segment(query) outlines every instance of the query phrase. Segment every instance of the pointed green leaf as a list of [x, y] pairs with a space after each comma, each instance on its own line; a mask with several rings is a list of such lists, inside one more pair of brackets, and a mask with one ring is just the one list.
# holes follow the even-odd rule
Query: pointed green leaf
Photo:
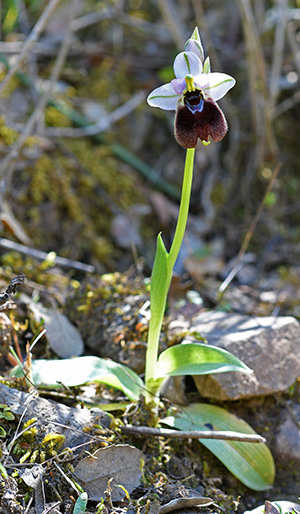
[[[133, 401], [137, 401], [141, 393], [144, 389], [144, 384], [141, 378], [131, 369], [121, 364], [105, 359], [93, 356], [84, 356], [71, 359], [55, 360], [34, 360], [32, 363], [32, 373], [34, 384], [38, 386], [42, 385], [46, 387], [60, 387], [59, 382], [67, 386], [77, 386], [89, 382], [100, 382], [116, 388], [122, 391]], [[10, 372], [14, 376], [22, 376], [22, 370], [19, 365]]]
[[197, 375], [235, 371], [246, 373], [252, 373], [252, 370], [229, 352], [223, 349], [210, 345], [198, 343], [184, 343], [170, 347], [159, 355], [156, 373], [156, 378], [169, 376], [190, 375]]
[[162, 239], [161, 234], [158, 234], [157, 241], [156, 253], [151, 278], [150, 306], [151, 318], [153, 324], [160, 323], [164, 314], [167, 295], [171, 279], [171, 275], [168, 269], [168, 253]]
[[[275, 467], [272, 455], [267, 446], [263, 443], [255, 443], [231, 441], [226, 440], [198, 439], [205, 446], [244, 484], [248, 487], [256, 491], [261, 491], [269, 488], [273, 483], [275, 475]], [[255, 434], [255, 432], [246, 422], [222, 408], [214, 405], [196, 403], [185, 407], [181, 408], [175, 416], [171, 416], [161, 421], [169, 426], [182, 430], [225, 430], [236, 431], [247, 434]]]

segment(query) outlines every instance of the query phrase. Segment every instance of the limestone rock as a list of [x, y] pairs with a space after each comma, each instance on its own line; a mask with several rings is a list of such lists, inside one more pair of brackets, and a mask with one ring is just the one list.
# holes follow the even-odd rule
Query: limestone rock
[[96, 424], [100, 425], [104, 428], [108, 428], [111, 422], [111, 419], [108, 414], [96, 408], [90, 410], [86, 408], [80, 409], [73, 408], [56, 402], [37, 397], [31, 394], [10, 388], [4, 384], [0, 384], [0, 404], [6, 404], [14, 415], [19, 417], [22, 416], [22, 422], [25, 422], [34, 417], [37, 418], [37, 427], [39, 432], [46, 434], [51, 432], [58, 433], [65, 435], [64, 447], [69, 447], [81, 449], [81, 445], [86, 444], [88, 449], [88, 443], [94, 440], [89, 431], [84, 431], [84, 428], [92, 427]]
[[299, 417], [296, 420], [291, 414], [288, 409], [285, 409], [282, 415], [282, 418], [279, 424], [277, 432], [275, 439], [275, 450], [277, 457], [282, 460], [291, 461], [295, 461], [298, 465], [300, 461], [300, 442]]
[[185, 376], [176, 376], [174, 377], [168, 377], [163, 384], [160, 393], [162, 397], [168, 399], [172, 403], [179, 405], [187, 405], [188, 401], [185, 394]]
[[190, 328], [191, 332], [197, 331], [206, 339], [208, 343], [226, 349], [245, 363], [253, 370], [254, 374], [245, 374], [236, 372], [199, 376], [193, 376], [198, 390], [202, 396], [222, 400], [234, 400], [284, 391], [295, 382], [300, 375], [300, 325], [294, 317], [251, 317], [238, 314], [231, 314], [220, 312], [203, 312], [194, 319]]

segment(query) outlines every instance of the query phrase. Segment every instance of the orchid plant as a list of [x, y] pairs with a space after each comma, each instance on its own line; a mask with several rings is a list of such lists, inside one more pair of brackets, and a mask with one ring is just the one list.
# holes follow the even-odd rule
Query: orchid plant
[[[146, 358], [145, 381], [145, 401], [154, 414], [156, 420], [159, 401], [159, 393], [162, 383], [167, 376], [205, 374], [229, 371], [252, 372], [248, 367], [229, 353], [221, 349], [200, 343], [190, 343], [177, 345], [169, 348], [158, 355], [160, 333], [173, 269], [183, 240], [188, 216], [192, 183], [195, 148], [199, 139], [205, 146], [212, 141], [221, 141], [226, 135], [228, 127], [224, 114], [216, 102], [224, 96], [235, 84], [235, 79], [227, 74], [211, 72], [209, 58], [204, 59], [204, 53], [198, 30], [196, 27], [191, 37], [186, 43], [183, 51], [176, 56], [173, 67], [176, 78], [169, 83], [159, 87], [149, 94], [147, 101], [150, 106], [176, 111], [174, 126], [175, 138], [180, 145], [187, 149], [178, 219], [172, 244], [169, 253], [166, 249], [160, 233], [157, 240], [156, 252], [151, 279], [150, 304], [150, 320]], [[220, 441], [200, 439], [201, 443], [219, 458], [227, 468], [246, 485], [255, 490], [262, 490], [270, 487], [274, 480], [275, 469], [273, 458], [267, 446], [263, 444], [252, 446], [246, 443]], [[218, 406], [196, 403], [181, 409], [160, 421], [172, 427], [181, 430], [206, 430], [208, 425], [220, 430], [239, 430], [244, 433], [254, 433], [253, 429], [246, 423]]]
[[[197, 26], [189, 40], [185, 43], [184, 50], [176, 56], [173, 66], [175, 77], [172, 81], [157, 88], [149, 94], [147, 101], [150, 106], [176, 111], [174, 127], [175, 137], [178, 143], [183, 147], [187, 149], [179, 214], [173, 241], [169, 253], [165, 248], [161, 235], [158, 236], [156, 253], [151, 280], [150, 310], [151, 314], [147, 347], [145, 380], [146, 390], [146, 404], [158, 405], [158, 395], [164, 375], [160, 376], [163, 370], [157, 366], [159, 339], [172, 273], [183, 239], [187, 223], [191, 192], [195, 149], [199, 138], [204, 145], [209, 144], [210, 140], [221, 141], [227, 133], [228, 127], [224, 114], [215, 102], [220, 99], [235, 85], [235, 79], [225, 73], [211, 73], [209, 56], [204, 61], [204, 53]], [[207, 345], [201, 347], [197, 345], [193, 352], [202, 352], [200, 359], [204, 358], [204, 353], [210, 354], [211, 350]], [[190, 354], [191, 348], [185, 345], [186, 359]], [[227, 368], [217, 369], [226, 372]], [[163, 359], [164, 351], [159, 360]], [[247, 371], [246, 367], [240, 371]], [[211, 368], [209, 372], [216, 372]]]
[[[119, 363], [94, 356], [83, 356], [72, 359], [52, 360], [33, 360], [31, 370], [34, 383], [53, 388], [63, 384], [67, 386], [75, 386], [90, 382], [99, 382], [107, 384], [123, 391], [131, 401], [137, 402], [142, 394], [145, 399], [145, 404], [149, 411], [149, 423], [156, 424], [158, 420], [159, 395], [162, 384], [167, 377], [187, 375], [197, 375], [235, 371], [251, 373], [251, 369], [230, 353], [220, 348], [200, 343], [184, 343], [169, 347], [158, 355], [160, 334], [173, 270], [183, 239], [187, 223], [191, 192], [195, 149], [198, 139], [205, 145], [213, 141], [221, 141], [226, 135], [228, 128], [225, 116], [216, 102], [224, 96], [235, 84], [235, 79], [225, 73], [211, 73], [209, 57], [204, 60], [204, 54], [197, 27], [174, 62], [174, 70], [175, 78], [168, 84], [159, 87], [148, 95], [148, 105], [167, 110], [175, 110], [175, 138], [180, 145], [187, 149], [178, 219], [173, 241], [169, 253], [166, 249], [160, 233], [158, 237], [156, 251], [151, 279], [150, 302], [150, 318], [145, 367], [145, 383], [135, 371]], [[271, 453], [265, 444], [254, 445], [248, 442], [201, 439], [200, 442], [219, 458], [227, 468], [246, 485], [255, 490], [263, 490], [271, 486], [274, 479], [274, 464]], [[237, 430], [246, 434], [254, 434], [253, 429], [248, 424], [219, 407], [213, 405], [196, 403], [182, 409], [160, 421], [179, 430], [207, 430], [210, 425], [216, 430], [228, 431]], [[22, 365], [12, 371], [13, 376], [22, 376]]]

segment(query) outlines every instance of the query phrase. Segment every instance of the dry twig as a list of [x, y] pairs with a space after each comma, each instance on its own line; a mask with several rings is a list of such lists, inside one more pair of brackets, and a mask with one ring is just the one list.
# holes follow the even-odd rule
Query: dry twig
[[[248, 70], [248, 79], [249, 83], [253, 122], [256, 140], [254, 157], [253, 161], [249, 163], [248, 175], [251, 180], [257, 168], [267, 156], [268, 160], [272, 160], [276, 154], [276, 145], [270, 113], [268, 106], [269, 90], [268, 92], [266, 65], [259, 35], [251, 4], [249, 0], [238, 0], [238, 4], [241, 12], [242, 18], [247, 50]], [[256, 87], [259, 83], [261, 88]]]
[[[0, 247], [11, 250], [16, 251], [29, 256], [35, 259], [42, 261], [46, 260], [49, 255], [45, 252], [11, 241], [4, 238], [0, 238]], [[59, 266], [76, 269], [82, 271], [87, 272], [91, 272], [95, 271], [94, 266], [75, 261], [59, 256], [55, 256], [55, 263]]]
[[182, 49], [183, 46], [186, 39], [186, 30], [180, 17], [174, 2], [167, 0], [158, 0], [158, 5], [160, 9], [165, 23], [168, 28], [171, 35], [178, 48], [178, 49]]
[[134, 434], [142, 437], [149, 436], [158, 437], [181, 438], [204, 439], [210, 439], [227, 440], [244, 442], [261, 443], [266, 442], [265, 438], [256, 434], [246, 434], [230, 431], [215, 431], [211, 430], [203, 431], [182, 431], [160, 428], [155, 428], [140, 426], [128, 425], [121, 427], [121, 431], [127, 434]]
[[51, 0], [48, 4], [35, 25], [32, 30], [26, 42], [23, 46], [23, 50], [22, 51], [2, 82], [0, 86], [0, 95], [7, 84], [19, 69], [22, 65], [31, 49], [43, 31], [52, 15], [57, 7], [61, 0]]
[[264, 208], [267, 196], [271, 190], [281, 168], [282, 163], [278, 163], [278, 164], [273, 172], [271, 177], [266, 188], [265, 193], [261, 201], [257, 211], [244, 238], [243, 242], [237, 257], [233, 268], [219, 288], [219, 292], [223, 293], [243, 266], [243, 262], [242, 261], [253, 235], [255, 228]]
[[74, 138], [90, 136], [95, 135], [104, 131], [108, 130], [110, 126], [126, 116], [131, 112], [145, 100], [145, 92], [138, 92], [133, 96], [126, 102], [103, 118], [102, 118], [94, 124], [79, 128], [63, 128], [51, 127], [46, 130], [46, 135], [54, 137], [65, 137]]
[[285, 36], [286, 25], [287, 17], [286, 19], [287, 0], [278, 0], [277, 11], [277, 23], [275, 31], [275, 40], [273, 50], [273, 58], [271, 74], [270, 87], [269, 109], [274, 109], [276, 104], [277, 99], [280, 91], [280, 79], [282, 68], [284, 48]]
[[[37, 104], [35, 109], [25, 125], [24, 130], [17, 142], [13, 145], [11, 150], [2, 161], [0, 168], [0, 175], [2, 183], [0, 194], [3, 196], [5, 191], [6, 185], [12, 170], [12, 165], [14, 161], [18, 156], [19, 152], [26, 140], [31, 134], [34, 126], [41, 116], [53, 89], [58, 79], [63, 65], [67, 56], [71, 41], [72, 31], [71, 26], [73, 19], [82, 0], [74, 0], [72, 3], [72, 8], [70, 11], [65, 36], [62, 43], [49, 80], [44, 91]], [[24, 59], [24, 52], [21, 53], [18, 59], [18, 63], [22, 55]], [[56, 0], [55, 7], [58, 2], [58, 0]], [[16, 71], [16, 70], [15, 67], [11, 68]], [[31, 36], [29, 36], [30, 41]]]
[[213, 500], [209, 498], [193, 496], [194, 497], [186, 497], [176, 498], [165, 504], [160, 506], [158, 514], [167, 514], [174, 511], [184, 509], [182, 510], [191, 509], [197, 507], [206, 507], [214, 504]]

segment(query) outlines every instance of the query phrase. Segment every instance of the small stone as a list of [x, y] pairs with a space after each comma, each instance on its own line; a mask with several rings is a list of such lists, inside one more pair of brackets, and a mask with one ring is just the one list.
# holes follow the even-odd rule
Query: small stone
[[259, 506], [254, 509], [249, 511], [245, 511], [244, 514], [266, 514], [267, 510], [271, 512], [272, 507], [277, 509], [277, 512], [286, 513], [291, 513], [295, 511], [299, 511], [300, 505], [293, 502], [288, 501], [284, 500], [276, 500], [271, 503], [267, 501], [266, 500], [265, 504]]
[[282, 417], [282, 421], [279, 426], [276, 436], [275, 443], [275, 451], [278, 459], [286, 461], [294, 461], [300, 464], [300, 433], [299, 424], [293, 418], [288, 410], [289, 409], [285, 409]]
[[160, 393], [162, 397], [168, 399], [172, 403], [179, 405], [187, 405], [188, 403], [187, 399], [185, 395], [185, 376], [176, 376], [174, 377], [168, 377], [166, 381], [163, 384]]
[[193, 377], [198, 390], [202, 397], [207, 397], [219, 400], [233, 400], [271, 394], [287, 390], [300, 375], [300, 325], [294, 317], [253, 317], [237, 314], [230, 314], [222, 312], [205, 312], [199, 314], [193, 321], [190, 328], [191, 332], [197, 332], [207, 340], [208, 344], [220, 347], [230, 352], [250, 367], [255, 372], [251, 375], [238, 372], [232, 372], [208, 375], [199, 375]]

